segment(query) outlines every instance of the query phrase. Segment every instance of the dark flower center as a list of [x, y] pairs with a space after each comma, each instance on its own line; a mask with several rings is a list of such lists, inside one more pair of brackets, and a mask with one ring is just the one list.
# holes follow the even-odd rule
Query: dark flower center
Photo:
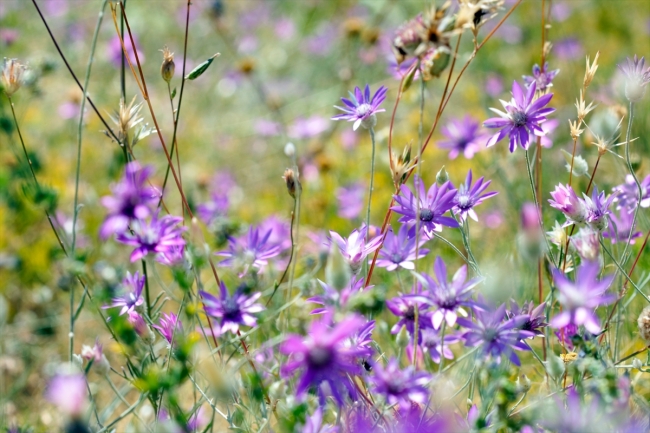
[[402, 262], [403, 260], [403, 255], [399, 253], [395, 253], [391, 255], [391, 261], [396, 264], [398, 264]]
[[318, 368], [326, 366], [331, 362], [332, 356], [331, 351], [325, 348], [319, 347], [314, 347], [309, 351], [308, 356], [308, 361], [311, 366]]
[[413, 306], [409, 306], [407, 310], [404, 312], [403, 316], [406, 320], [410, 321], [414, 321], [415, 319], [415, 311]]
[[527, 121], [527, 116], [525, 112], [521, 111], [517, 111], [513, 113], [512, 118], [515, 127], [520, 127], [526, 125]]
[[233, 318], [237, 316], [240, 312], [239, 304], [238, 304], [234, 298], [229, 298], [223, 303], [224, 317], [225, 318]]
[[403, 392], [404, 388], [401, 383], [399, 383], [396, 379], [395, 381], [391, 381], [386, 384], [387, 392], [389, 394], [395, 395], [399, 395]]
[[473, 202], [472, 197], [468, 194], [464, 194], [460, 195], [460, 193], [457, 199], [458, 205], [459, 208], [464, 209], [468, 209], [472, 207], [473, 207]]
[[434, 217], [434, 213], [432, 210], [428, 209], [421, 209], [420, 212], [420, 220], [424, 222], [430, 222], [432, 221]]
[[490, 328], [489, 328], [485, 330], [484, 335], [484, 340], [487, 342], [493, 342], [497, 340], [498, 334], [497, 330]]

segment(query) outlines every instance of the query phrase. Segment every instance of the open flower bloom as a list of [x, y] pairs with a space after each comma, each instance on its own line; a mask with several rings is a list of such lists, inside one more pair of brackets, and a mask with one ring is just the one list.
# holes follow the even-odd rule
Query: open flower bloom
[[488, 137], [485, 133], [480, 130], [480, 123], [467, 114], [464, 118], [451, 119], [446, 125], [441, 128], [441, 132], [447, 139], [438, 143], [438, 147], [445, 149], [449, 149], [449, 159], [456, 159], [461, 153], [466, 159], [471, 159], [475, 153], [479, 151]]
[[460, 215], [460, 219], [464, 221], [468, 215], [475, 221], [479, 220], [473, 208], [481, 203], [488, 198], [495, 196], [498, 192], [493, 191], [482, 194], [487, 189], [491, 182], [489, 180], [484, 182], [484, 177], [479, 178], [472, 187], [472, 171], [469, 170], [465, 183], [461, 184], [454, 199], [455, 205], [453, 209], [453, 213]]
[[348, 238], [343, 238], [337, 232], [330, 231], [331, 241], [337, 245], [342, 255], [348, 263], [351, 269], [354, 274], [358, 273], [364, 260], [368, 255], [376, 250], [381, 244], [382, 237], [378, 236], [372, 239], [366, 241], [368, 228], [364, 223], [359, 230], [354, 229]]
[[404, 223], [400, 228], [396, 236], [390, 228], [386, 235], [383, 246], [379, 253], [379, 258], [376, 263], [377, 266], [386, 268], [389, 271], [393, 271], [399, 267], [409, 270], [415, 269], [414, 261], [425, 256], [430, 251], [421, 247], [428, 240], [423, 238], [417, 241], [414, 228], [410, 228]]
[[261, 291], [249, 296], [238, 291], [232, 296], [230, 296], [224, 283], [220, 281], [220, 296], [216, 297], [204, 291], [199, 292], [203, 299], [206, 314], [220, 320], [218, 331], [222, 334], [228, 331], [237, 334], [240, 325], [252, 327], [257, 323], [254, 314], [258, 313], [264, 310], [264, 306], [255, 303], [261, 296]]
[[56, 405], [60, 411], [74, 418], [81, 417], [84, 413], [87, 401], [87, 388], [85, 375], [81, 373], [72, 373], [70, 374], [58, 374], [51, 379], [47, 387], [46, 394], [47, 400]]
[[169, 253], [177, 247], [185, 245], [185, 241], [182, 236], [187, 227], [178, 227], [178, 224], [182, 222], [182, 218], [166, 215], [161, 218], [156, 214], [148, 221], [139, 219], [131, 222], [131, 232], [125, 232], [118, 234], [116, 238], [119, 242], [136, 247], [130, 257], [131, 262], [137, 261], [145, 257], [150, 254]]
[[113, 298], [110, 306], [103, 307], [104, 309], [114, 307], [121, 307], [119, 315], [121, 315], [134, 312], [136, 308], [143, 304], [144, 300], [142, 296], [142, 292], [145, 284], [145, 275], [140, 276], [137, 270], [133, 275], [128, 271], [122, 283], [122, 287], [125, 291], [124, 296]]
[[585, 202], [578, 197], [570, 185], [558, 184], [553, 192], [551, 192], [552, 199], [548, 200], [551, 206], [559, 210], [564, 213], [567, 219], [563, 227], [576, 223], [584, 223], [587, 217], [587, 211]]
[[374, 375], [369, 380], [374, 384], [373, 388], [376, 393], [384, 396], [387, 403], [391, 405], [398, 404], [404, 409], [410, 408], [412, 402], [423, 404], [425, 402], [429, 393], [427, 387], [428, 382], [431, 380], [431, 376], [424, 372], [417, 372], [412, 365], [400, 371], [398, 361], [393, 357], [388, 363], [386, 367], [382, 367], [380, 363], [373, 364]]
[[332, 117], [332, 120], [346, 120], [354, 122], [353, 126], [353, 130], [357, 130], [360, 125], [367, 129], [373, 128], [376, 123], [376, 113], [386, 111], [379, 108], [381, 104], [384, 100], [388, 89], [382, 85], [371, 98], [369, 85], [366, 85], [363, 94], [359, 87], [356, 87], [354, 93], [350, 92], [350, 99], [344, 98], [340, 99], [345, 105], [345, 107], [334, 106], [345, 113]]
[[227, 258], [218, 264], [221, 266], [233, 266], [240, 271], [239, 275], [241, 277], [248, 272], [250, 268], [262, 272], [268, 264], [267, 260], [280, 254], [282, 250], [280, 246], [276, 243], [271, 242], [271, 236], [274, 229], [264, 230], [251, 226], [246, 236], [237, 238], [231, 237], [228, 240], [228, 250], [222, 251], [215, 254]]

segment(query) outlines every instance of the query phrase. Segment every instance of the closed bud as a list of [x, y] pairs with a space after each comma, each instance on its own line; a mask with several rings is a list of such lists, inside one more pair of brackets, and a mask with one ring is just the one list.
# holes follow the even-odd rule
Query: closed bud
[[0, 76], [0, 83], [7, 96], [10, 97], [24, 84], [25, 79], [24, 74], [26, 70], [25, 66], [21, 64], [15, 59], [9, 59], [5, 58], [3, 64]]
[[640, 370], [641, 370], [643, 366], [641, 361], [637, 358], [635, 358], [632, 363], [632, 365], [635, 369]]
[[174, 75], [175, 69], [174, 57], [174, 53], [170, 52], [170, 51], [166, 45], [162, 50], [163, 56], [163, 61], [161, 67], [161, 75], [164, 81], [168, 83], [170, 82]]
[[288, 192], [291, 197], [295, 199], [296, 195], [296, 188], [300, 188], [300, 184], [296, 177], [296, 176], [293, 170], [289, 168], [287, 168], [284, 173], [282, 177], [284, 179]]
[[292, 158], [296, 155], [295, 154], [296, 149], [294, 144], [290, 142], [286, 144], [284, 148], [284, 152], [287, 157]]
[[517, 381], [517, 383], [519, 388], [522, 392], [526, 393], [530, 390], [532, 385], [530, 380], [525, 374], [521, 374]]
[[546, 369], [550, 376], [557, 380], [557, 379], [561, 378], [565, 371], [565, 365], [563, 360], [559, 357], [551, 354], [548, 359], [545, 363]]
[[445, 182], [449, 181], [449, 176], [445, 169], [445, 166], [443, 166], [436, 175], [436, 183], [439, 185], [443, 185]]
[[637, 322], [640, 336], [646, 343], [650, 344], [650, 306], [646, 306], [642, 311], [638, 318]]
[[405, 327], [406, 326], [402, 326], [399, 332], [396, 337], [396, 343], [398, 347], [403, 349], [404, 348], [409, 345], [409, 338], [408, 333]]
[[339, 291], [343, 290], [350, 282], [352, 275], [351, 267], [343, 256], [339, 248], [335, 242], [331, 242], [330, 249], [325, 270], [325, 278], [328, 285]]

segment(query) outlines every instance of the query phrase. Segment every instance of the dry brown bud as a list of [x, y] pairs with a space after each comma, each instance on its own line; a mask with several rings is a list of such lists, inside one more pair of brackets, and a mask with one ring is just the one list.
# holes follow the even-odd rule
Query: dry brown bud
[[169, 50], [167, 46], [165, 46], [162, 51], [163, 55], [163, 61], [161, 67], [161, 75], [164, 80], [169, 83], [173, 77], [175, 71], [174, 54]]
[[289, 168], [287, 168], [284, 173], [283, 178], [286, 184], [287, 190], [290, 196], [295, 199], [296, 197], [296, 188], [300, 189], [300, 184], [296, 177], [296, 176], [293, 170]]
[[646, 306], [642, 311], [638, 318], [637, 324], [638, 324], [639, 333], [641, 337], [646, 343], [650, 343], [650, 306]]

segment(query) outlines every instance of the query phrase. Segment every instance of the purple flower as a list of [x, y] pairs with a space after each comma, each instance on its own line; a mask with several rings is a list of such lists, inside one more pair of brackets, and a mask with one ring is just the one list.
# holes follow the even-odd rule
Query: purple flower
[[339, 427], [335, 426], [332, 426], [328, 424], [324, 425], [322, 424], [323, 418], [322, 408], [318, 407], [312, 416], [308, 417], [305, 424], [302, 429], [302, 433], [339, 433]]
[[228, 241], [228, 250], [216, 253], [216, 254], [227, 258], [220, 263], [220, 266], [233, 266], [238, 269], [243, 269], [240, 273], [240, 277], [247, 273], [251, 267], [257, 271], [262, 272], [264, 267], [268, 264], [268, 259], [279, 255], [281, 251], [280, 246], [273, 244], [269, 241], [273, 230], [262, 232], [261, 229], [251, 226], [246, 236], [238, 238], [230, 237]]
[[200, 219], [207, 225], [212, 225], [221, 218], [226, 216], [230, 206], [229, 196], [231, 192], [236, 186], [234, 179], [228, 172], [219, 172], [214, 176], [210, 193], [210, 198], [207, 202], [197, 205], [197, 213]]
[[104, 306], [103, 308], [121, 307], [119, 314], [120, 315], [127, 313], [132, 313], [138, 307], [144, 303], [144, 300], [142, 296], [142, 292], [145, 284], [145, 276], [140, 276], [137, 271], [133, 275], [128, 271], [122, 283], [122, 287], [126, 290], [125, 294], [121, 297], [112, 298], [113, 303], [109, 306]]
[[599, 237], [599, 233], [588, 227], [584, 227], [579, 230], [577, 234], [573, 235], [570, 239], [571, 244], [575, 249], [580, 257], [584, 260], [598, 260], [600, 251]]
[[98, 363], [102, 360], [103, 352], [103, 345], [99, 342], [99, 338], [97, 336], [94, 347], [92, 347], [85, 345], [82, 346], [81, 357], [88, 361], [92, 360]]
[[612, 224], [610, 224], [607, 231], [603, 232], [603, 236], [610, 239], [613, 245], [618, 242], [626, 242], [630, 241], [630, 245], [635, 243], [635, 238], [642, 236], [642, 232], [638, 231], [633, 231], [632, 225], [633, 219], [633, 214], [628, 212], [627, 209], [621, 208], [618, 213], [618, 216], [612, 213], [608, 216]]
[[316, 115], [308, 118], [299, 117], [295, 119], [288, 129], [288, 136], [292, 138], [302, 140], [311, 138], [319, 135], [328, 129], [329, 123], [326, 118]]
[[594, 187], [591, 198], [590, 198], [583, 194], [585, 202], [586, 213], [587, 215], [586, 220], [592, 228], [600, 232], [604, 231], [608, 226], [608, 219], [611, 212], [610, 207], [617, 193], [615, 193], [606, 198], [604, 191], [599, 194], [598, 189], [595, 185]]
[[340, 99], [347, 107], [334, 106], [338, 109], [344, 112], [344, 114], [340, 114], [332, 117], [332, 120], [345, 120], [354, 121], [353, 130], [357, 130], [360, 124], [367, 129], [373, 128], [376, 123], [376, 113], [386, 111], [379, 108], [386, 96], [387, 88], [381, 85], [374, 95], [370, 98], [370, 89], [367, 84], [363, 93], [359, 87], [355, 87], [355, 93], [350, 92], [350, 99], [344, 98]]
[[466, 281], [467, 277], [467, 266], [464, 265], [459, 268], [454, 275], [451, 282], [448, 281], [447, 269], [443, 260], [437, 256], [434, 266], [435, 279], [426, 274], [422, 274], [419, 279], [427, 290], [425, 293], [425, 302], [438, 308], [431, 316], [431, 323], [434, 329], [439, 329], [444, 319], [451, 328], [455, 325], [458, 315], [459, 314], [467, 318], [467, 312], [461, 307], [466, 306], [474, 307], [477, 304], [471, 300], [471, 291], [482, 279], [476, 278]]
[[633, 213], [636, 207], [640, 205], [642, 208], [646, 208], [650, 207], [650, 175], [646, 176], [640, 183], [642, 192], [640, 202], [639, 199], [639, 191], [632, 175], [628, 174], [625, 179], [625, 183], [613, 188], [613, 192], [617, 193], [614, 201], [617, 203], [617, 209], [624, 209], [629, 213]]
[[338, 211], [338, 215], [343, 218], [351, 220], [357, 218], [363, 209], [363, 200], [366, 188], [361, 182], [351, 184], [346, 187], [342, 187], [337, 190]]
[[555, 405], [548, 407], [547, 413], [539, 419], [544, 428], [558, 433], [593, 432], [618, 431], [616, 426], [612, 425], [609, 418], [604, 412], [600, 405], [601, 400], [596, 394], [589, 405], [583, 404], [577, 391], [572, 387], [567, 393], [566, 402], [561, 398], [555, 398]]
[[221, 320], [218, 331], [222, 334], [228, 331], [233, 333], [237, 333], [239, 329], [239, 325], [243, 325], [251, 327], [256, 326], [256, 319], [253, 314], [258, 313], [264, 310], [264, 306], [255, 303], [261, 296], [261, 291], [249, 296], [238, 291], [232, 296], [229, 295], [224, 283], [220, 281], [220, 297], [218, 298], [204, 291], [200, 291], [205, 307], [205, 312], [210, 316]]
[[570, 323], [569, 325], [560, 328], [555, 334], [562, 345], [567, 347], [568, 349], [572, 351], [574, 346], [573, 345], [572, 337], [578, 334], [578, 327], [575, 325]]
[[319, 295], [306, 299], [310, 302], [322, 305], [323, 306], [313, 310], [309, 313], [313, 315], [322, 314], [328, 311], [333, 307], [338, 308], [344, 307], [352, 294], [358, 292], [372, 288], [373, 286], [364, 287], [365, 278], [361, 276], [357, 278], [353, 277], [347, 287], [343, 288], [340, 293], [334, 288], [318, 279], [318, 281], [324, 292], [323, 295]]
[[[116, 34], [109, 42], [107, 52], [110, 62], [117, 68], [121, 68], [122, 62], [122, 57], [123, 49], [119, 38]], [[137, 67], [135, 54], [131, 40], [128, 36], [124, 38], [124, 45], [126, 49], [127, 55], [134, 67]], [[143, 64], [145, 60], [144, 54], [138, 48], [137, 52], [138, 58], [141, 64]], [[139, 45], [138, 40], [133, 34], [133, 39], [137, 48]], [[125, 64], [128, 69], [128, 60], [125, 58]]]
[[554, 52], [559, 59], [572, 61], [577, 58], [582, 57], [584, 50], [582, 45], [578, 39], [574, 37], [569, 37], [562, 39], [558, 40], [554, 45]]
[[164, 313], [159, 321], [160, 325], [153, 325], [167, 341], [171, 345], [175, 338], [177, 333], [182, 331], [182, 323], [174, 313]]
[[[426, 311], [428, 307], [426, 300], [421, 296], [407, 295], [403, 295], [386, 301], [386, 306], [395, 316], [399, 317], [399, 321], [391, 328], [391, 334], [397, 334], [404, 325], [411, 336], [413, 336], [415, 324], [415, 308], [418, 307], [418, 327], [419, 331], [431, 326], [431, 313]], [[418, 341], [422, 340], [418, 334]]]
[[173, 246], [163, 252], [158, 253], [155, 258], [157, 262], [169, 267], [182, 266], [185, 262], [185, 256], [184, 254], [185, 250], [184, 246], [180, 246], [176, 245], [178, 246]]
[[[363, 372], [357, 360], [357, 356], [367, 355], [367, 350], [346, 345], [346, 341], [358, 331], [365, 323], [364, 319], [355, 315], [349, 316], [334, 326], [331, 326], [331, 313], [319, 320], [312, 322], [307, 336], [289, 335], [280, 348], [280, 352], [290, 356], [289, 361], [281, 367], [281, 373], [284, 378], [291, 375], [297, 370], [303, 370], [302, 376], [296, 388], [296, 395], [301, 396], [312, 386], [317, 387], [321, 405], [325, 404], [328, 388], [334, 398], [339, 405], [343, 405], [342, 391], [347, 391], [352, 396], [356, 396], [356, 391], [348, 375], [358, 375]], [[323, 387], [324, 382], [329, 386]]]
[[393, 271], [399, 267], [409, 270], [415, 269], [414, 261], [427, 255], [430, 250], [421, 248], [427, 239], [421, 239], [418, 243], [413, 228], [410, 229], [405, 223], [400, 228], [397, 235], [394, 234], [392, 228], [389, 229], [384, 240], [383, 247], [379, 253], [379, 258], [376, 263], [377, 266], [386, 268], [389, 271]]
[[459, 228], [458, 222], [452, 218], [443, 215], [454, 207], [454, 199], [457, 192], [449, 180], [440, 187], [434, 182], [426, 194], [422, 179], [415, 175], [414, 180], [414, 186], [420, 194], [418, 198], [411, 191], [409, 187], [404, 184], [400, 186], [401, 195], [394, 195], [397, 206], [390, 208], [397, 213], [403, 215], [398, 221], [407, 224], [415, 224], [418, 218], [421, 226], [427, 235], [433, 231], [441, 231], [443, 225], [454, 228]]
[[477, 319], [476, 323], [466, 319], [458, 318], [458, 323], [462, 326], [469, 329], [463, 336], [466, 345], [472, 347], [480, 347], [483, 355], [495, 357], [498, 363], [502, 356], [508, 356], [511, 362], [520, 367], [520, 361], [514, 350], [531, 350], [528, 346], [519, 340], [523, 338], [534, 336], [533, 332], [521, 330], [521, 327], [528, 318], [525, 316], [516, 316], [504, 322], [506, 309], [504, 303], [496, 309], [488, 308], [486, 310], [476, 309], [475, 314]]
[[534, 76], [528, 76], [524, 75], [523, 78], [527, 86], [529, 86], [533, 83], [535, 83], [537, 87], [541, 92], [545, 92], [549, 88], [553, 86], [552, 81], [559, 72], [559, 69], [548, 71], [548, 64], [547, 61], [541, 69], [538, 64], [534, 64], [532, 71]]
[[458, 118], [452, 119], [441, 129], [442, 134], [449, 139], [438, 143], [438, 147], [450, 150], [448, 157], [452, 159], [457, 158], [459, 154], [463, 154], [465, 158], [470, 159], [481, 149], [481, 145], [487, 140], [487, 135], [481, 131], [479, 122], [474, 119], [467, 114], [463, 119]]
[[134, 331], [142, 338], [149, 338], [149, 329], [142, 316], [133, 310], [127, 313], [128, 315], [127, 319], [128, 323], [132, 326]]
[[625, 64], [617, 66], [625, 74], [627, 78], [625, 86], [625, 97], [631, 102], [635, 102], [643, 98], [645, 93], [647, 84], [650, 83], [650, 67], [644, 69], [645, 61], [644, 56], [639, 60], [636, 55], [635, 55], [633, 60], [628, 57]]
[[495, 144], [507, 135], [509, 136], [509, 149], [511, 153], [515, 151], [517, 143], [526, 150], [532, 141], [531, 136], [541, 136], [545, 134], [540, 125], [547, 120], [546, 116], [556, 110], [550, 107], [544, 108], [550, 101], [553, 95], [552, 93], [541, 96], [535, 100], [536, 83], [534, 82], [528, 87], [526, 95], [518, 83], [514, 80], [512, 88], [512, 98], [510, 102], [500, 101], [506, 112], [492, 108], [490, 109], [501, 117], [491, 118], [484, 122], [484, 126], [491, 128], [500, 128], [499, 132], [495, 133], [487, 142], [488, 147]]
[[419, 343], [426, 353], [428, 351], [431, 358], [435, 363], [440, 363], [442, 355], [447, 359], [453, 359], [454, 355], [448, 346], [459, 341], [459, 337], [455, 335], [447, 334], [444, 337], [444, 341], [443, 343], [441, 332], [432, 328], [426, 328], [422, 330], [422, 337]]
[[168, 253], [176, 247], [185, 245], [185, 241], [181, 235], [187, 228], [176, 226], [184, 220], [180, 217], [175, 217], [168, 214], [159, 219], [157, 214], [152, 216], [150, 221], [138, 219], [131, 223], [131, 232], [119, 233], [116, 238], [119, 242], [136, 247], [130, 257], [131, 263], [144, 258], [149, 254]]
[[524, 302], [521, 309], [515, 300], [510, 300], [510, 310], [506, 313], [508, 318], [514, 318], [520, 316], [524, 316], [527, 320], [520, 325], [520, 330], [533, 332], [534, 336], [544, 337], [544, 333], [541, 329], [549, 325], [545, 322], [546, 318], [544, 311], [546, 305], [545, 301], [536, 307], [535, 308], [533, 302], [526, 303]]
[[82, 416], [86, 405], [87, 397], [87, 390], [86, 379], [84, 375], [80, 373], [73, 373], [71, 374], [58, 374], [51, 379], [47, 387], [46, 394], [46, 399], [57, 406], [59, 410], [68, 415], [75, 418]]
[[558, 184], [553, 192], [551, 192], [552, 199], [548, 200], [551, 206], [563, 212], [567, 218], [567, 220], [563, 226], [567, 226], [574, 223], [581, 223], [586, 221], [587, 217], [587, 211], [585, 203], [582, 199], [578, 198], [571, 186], [567, 185]]
[[146, 185], [149, 178], [153, 172], [153, 168], [148, 166], [143, 168], [135, 161], [126, 165], [124, 177], [118, 183], [111, 186], [113, 195], [103, 197], [101, 201], [102, 205], [107, 208], [108, 214], [100, 229], [100, 237], [105, 239], [114, 234], [120, 234], [127, 230], [129, 223], [133, 220], [146, 218], [152, 215], [154, 207], [161, 194], [154, 188]]
[[348, 263], [353, 273], [356, 274], [360, 271], [362, 263], [366, 257], [377, 249], [381, 245], [382, 237], [378, 236], [366, 242], [368, 229], [364, 223], [359, 230], [354, 229], [348, 238], [344, 238], [334, 231], [330, 231], [331, 241], [337, 245], [342, 255]]
[[384, 396], [389, 405], [399, 404], [402, 409], [409, 409], [411, 402], [420, 403], [424, 403], [428, 395], [428, 390], [426, 386], [431, 379], [430, 375], [424, 372], [417, 372], [412, 365], [403, 370], [399, 370], [399, 365], [397, 360], [394, 358], [390, 360], [385, 368], [378, 363], [373, 366], [374, 374], [370, 379], [373, 384], [373, 390], [377, 393]]
[[584, 325], [587, 330], [594, 334], [600, 332], [600, 323], [593, 310], [599, 306], [609, 304], [617, 298], [615, 294], [604, 294], [616, 275], [609, 275], [598, 281], [598, 275], [601, 269], [597, 262], [585, 261], [577, 269], [575, 282], [570, 281], [559, 269], [553, 269], [554, 282], [559, 291], [558, 299], [564, 310], [551, 320], [551, 325], [556, 328], [561, 328], [571, 324], [579, 326]]
[[461, 184], [454, 199], [455, 207], [454, 205], [453, 211], [455, 214], [459, 214], [462, 221], [466, 219], [468, 214], [473, 220], [478, 221], [477, 215], [473, 208], [481, 203], [486, 199], [498, 194], [498, 192], [489, 192], [481, 195], [489, 185], [491, 181], [484, 182], [484, 177], [479, 178], [472, 188], [472, 172], [470, 168], [464, 184]]

